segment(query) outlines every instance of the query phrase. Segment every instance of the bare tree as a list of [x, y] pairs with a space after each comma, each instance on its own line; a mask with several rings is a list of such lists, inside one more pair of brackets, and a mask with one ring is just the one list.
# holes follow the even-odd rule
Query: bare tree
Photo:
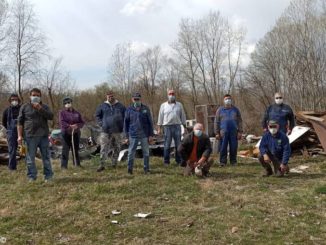
[[2, 60], [2, 58], [4, 55], [5, 44], [5, 40], [7, 35], [7, 32], [5, 24], [7, 19], [8, 5], [6, 1], [4, 0], [0, 0], [0, 55], [0, 64]]
[[271, 95], [277, 91], [282, 91], [285, 95], [288, 101], [297, 109], [312, 110], [323, 110], [326, 105], [326, 52], [324, 47], [326, 46], [326, 28], [325, 5], [325, 1], [321, 0], [294, 0], [279, 19], [273, 29], [258, 43], [255, 51], [252, 55], [252, 60], [247, 72], [248, 87], [252, 87], [256, 90], [255, 94], [266, 107], [269, 104]]
[[133, 88], [135, 77], [135, 57], [136, 55], [132, 49], [131, 43], [126, 43], [117, 45], [109, 62], [108, 72], [109, 76], [109, 81], [113, 83], [118, 89], [122, 91], [122, 99], [124, 103], [127, 103], [128, 95], [131, 94]]
[[156, 108], [154, 107], [155, 103], [155, 99], [158, 82], [162, 64], [162, 55], [160, 46], [156, 46], [152, 48], [149, 48], [138, 56], [137, 62], [139, 66], [138, 74], [137, 77], [140, 84], [145, 93], [144, 94], [149, 103], [154, 118], [156, 118]]
[[178, 39], [173, 46], [177, 53], [184, 67], [185, 74], [189, 77], [191, 90], [193, 95], [196, 99], [193, 100], [195, 106], [198, 101], [198, 94], [202, 93], [206, 99], [206, 103], [218, 103], [223, 92], [228, 91], [233, 91], [235, 85], [235, 81], [241, 64], [240, 63], [242, 52], [242, 44], [246, 33], [240, 28], [237, 29], [231, 26], [226, 18], [222, 17], [219, 12], [212, 12], [198, 20], [189, 19], [185, 19], [181, 21]]
[[15, 0], [13, 3], [9, 18], [9, 25], [10, 29], [8, 38], [9, 56], [10, 61], [12, 64], [12, 72], [15, 82], [15, 91], [17, 86], [19, 96], [22, 98], [22, 91], [24, 83], [24, 79], [31, 75], [35, 74], [39, 68], [41, 57], [46, 54], [46, 45], [45, 38], [38, 25], [38, 21], [36, 18], [32, 5], [26, 0]]
[[[76, 91], [75, 83], [72, 80], [69, 73], [62, 67], [62, 58], [53, 58], [49, 57], [48, 66], [42, 69], [39, 74], [39, 83], [43, 89], [46, 93], [50, 104], [52, 109], [55, 113], [59, 111], [62, 106], [61, 102], [63, 97], [68, 95], [73, 97], [75, 95]], [[56, 116], [52, 122], [52, 128], [57, 124]]]

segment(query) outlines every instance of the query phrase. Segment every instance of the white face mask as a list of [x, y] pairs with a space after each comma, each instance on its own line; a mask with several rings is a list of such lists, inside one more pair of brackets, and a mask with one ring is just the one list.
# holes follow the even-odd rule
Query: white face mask
[[72, 104], [71, 103], [67, 103], [63, 106], [65, 106], [65, 108], [71, 108], [72, 106]]
[[41, 98], [38, 96], [30, 96], [31, 103], [33, 104], [37, 104], [41, 102]]
[[231, 105], [232, 103], [232, 99], [225, 99], [224, 102], [225, 105]]
[[169, 95], [168, 98], [169, 101], [174, 102], [176, 98], [174, 95]]
[[194, 135], [198, 137], [200, 137], [202, 134], [202, 130], [194, 130]]
[[275, 103], [278, 105], [281, 105], [283, 103], [283, 99], [275, 99]]
[[278, 129], [276, 128], [269, 128], [269, 132], [273, 135], [275, 135], [277, 133]]
[[11, 105], [15, 107], [16, 106], [18, 105], [18, 101], [14, 100], [12, 102], [11, 100]]

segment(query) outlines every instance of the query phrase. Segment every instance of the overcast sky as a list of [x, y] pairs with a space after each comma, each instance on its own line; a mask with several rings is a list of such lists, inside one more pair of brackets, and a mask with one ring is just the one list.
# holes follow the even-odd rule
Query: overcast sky
[[116, 44], [126, 42], [133, 42], [140, 47], [160, 44], [164, 48], [169, 47], [170, 43], [176, 39], [180, 20], [186, 17], [199, 18], [207, 14], [211, 11], [218, 11], [234, 23], [241, 24], [247, 28], [247, 44], [252, 46], [269, 31], [277, 19], [289, 4], [291, 0], [31, 0], [39, 20], [41, 27], [48, 37], [53, 56], [58, 57], [63, 57], [63, 64], [77, 82], [77, 86], [83, 89], [91, 87], [107, 80], [107, 69], [108, 61]]

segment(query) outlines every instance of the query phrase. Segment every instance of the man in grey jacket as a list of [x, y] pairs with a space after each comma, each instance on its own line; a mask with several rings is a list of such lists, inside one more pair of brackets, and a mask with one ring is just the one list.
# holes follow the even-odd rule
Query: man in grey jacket
[[20, 109], [17, 121], [18, 137], [18, 144], [22, 144], [23, 138], [26, 143], [27, 147], [26, 159], [27, 169], [27, 175], [30, 182], [35, 181], [37, 177], [37, 169], [35, 163], [35, 156], [38, 148], [40, 149], [43, 165], [45, 182], [51, 179], [53, 175], [52, 167], [49, 155], [49, 144], [48, 137], [49, 133], [48, 120], [53, 120], [53, 114], [47, 105], [43, 104], [41, 100], [41, 91], [37, 88], [33, 88], [30, 92], [30, 102], [23, 104]]

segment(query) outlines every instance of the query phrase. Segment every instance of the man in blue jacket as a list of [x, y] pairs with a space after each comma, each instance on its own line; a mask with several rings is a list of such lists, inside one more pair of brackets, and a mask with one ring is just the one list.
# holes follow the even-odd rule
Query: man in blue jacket
[[259, 150], [260, 150], [259, 161], [265, 169], [266, 173], [262, 176], [267, 177], [273, 174], [273, 171], [270, 164], [271, 163], [273, 164], [275, 176], [282, 177], [284, 173], [288, 171], [288, 162], [291, 154], [291, 150], [288, 137], [281, 131], [278, 122], [274, 120], [270, 120], [268, 123], [268, 131], [264, 134], [260, 143]]
[[112, 150], [112, 156], [111, 158], [113, 167], [116, 166], [121, 146], [123, 128], [125, 112], [126, 109], [124, 105], [117, 100], [114, 95], [113, 91], [107, 91], [107, 100], [103, 103], [97, 107], [95, 115], [98, 124], [102, 129], [99, 139], [101, 148], [100, 153], [100, 165], [96, 172], [100, 172], [105, 169], [104, 164], [108, 156], [109, 150]]
[[232, 99], [231, 95], [227, 94], [224, 97], [224, 106], [219, 107], [216, 113], [215, 121], [215, 125], [216, 139], [220, 140], [219, 148], [220, 154], [220, 166], [222, 167], [226, 165], [227, 161], [227, 150], [229, 145], [229, 149], [230, 165], [235, 166], [237, 162], [237, 156], [238, 140], [240, 140], [242, 135], [242, 118], [239, 109], [232, 104]]
[[129, 145], [128, 152], [128, 173], [133, 175], [133, 166], [136, 149], [139, 142], [141, 143], [141, 145], [144, 161], [144, 170], [145, 174], [149, 173], [149, 143], [152, 143], [153, 131], [153, 123], [151, 113], [149, 108], [141, 102], [141, 94], [137, 92], [132, 94], [132, 104], [127, 109], [125, 114], [124, 127], [124, 132], [126, 137], [126, 141]]
[[283, 103], [283, 97], [281, 93], [278, 92], [274, 94], [275, 104], [270, 105], [266, 110], [262, 121], [262, 126], [265, 132], [266, 130], [267, 132], [267, 125], [268, 121], [273, 120], [277, 121], [279, 124], [279, 130], [285, 134], [290, 135], [295, 125], [294, 114], [290, 106], [286, 104]]

